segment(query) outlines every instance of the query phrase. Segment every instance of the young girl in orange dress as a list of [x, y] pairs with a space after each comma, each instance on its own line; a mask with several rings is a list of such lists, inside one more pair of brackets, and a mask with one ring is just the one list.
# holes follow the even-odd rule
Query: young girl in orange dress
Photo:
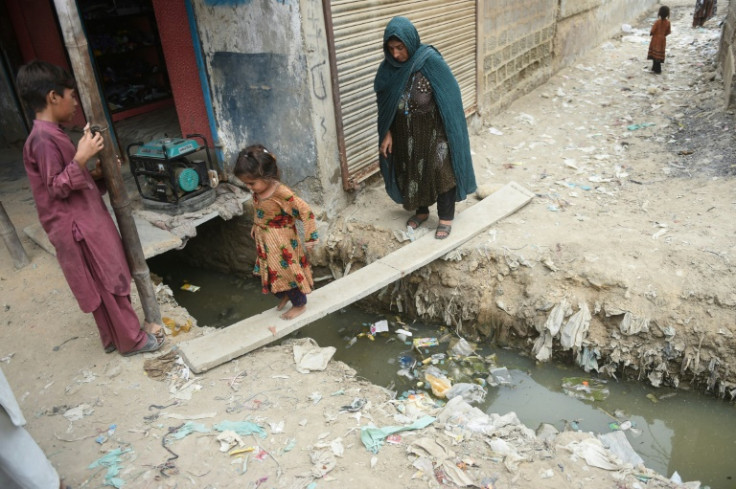
[[653, 60], [652, 71], [657, 74], [661, 74], [661, 63], [665, 61], [666, 38], [671, 32], [671, 25], [669, 20], [670, 10], [668, 6], [661, 6], [658, 13], [658, 18], [655, 22], [650, 31], [651, 39], [648, 52], [648, 59]]
[[310, 250], [318, 241], [315, 217], [308, 204], [301, 199], [289, 188], [281, 182], [275, 156], [261, 145], [250, 145], [240, 152], [233, 173], [252, 191], [254, 208], [254, 223], [251, 234], [256, 244], [256, 262], [253, 273], [261, 276], [262, 290], [264, 294], [273, 293], [281, 300], [276, 309], [282, 310], [290, 300], [292, 307], [280, 316], [284, 319], [292, 319], [303, 313], [306, 307], [307, 299], [306, 295], [311, 292], [313, 285], [312, 273], [305, 251], [300, 242], [296, 227], [296, 220], [302, 221], [304, 226], [305, 246]]

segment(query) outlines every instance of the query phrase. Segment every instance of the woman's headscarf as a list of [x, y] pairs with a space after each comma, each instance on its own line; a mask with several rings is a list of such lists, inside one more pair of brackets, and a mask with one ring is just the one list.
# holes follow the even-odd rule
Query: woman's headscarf
[[[390, 128], [394, 118], [399, 100], [412, 73], [420, 71], [431, 84], [435, 101], [438, 107], [448, 141], [453, 168], [457, 186], [456, 201], [464, 200], [468, 194], [476, 190], [476, 184], [472, 164], [467, 126], [459, 86], [449, 67], [440, 54], [433, 46], [420, 43], [420, 35], [407, 17], [394, 17], [386, 26], [383, 38], [384, 59], [378, 69], [374, 82], [374, 89], [377, 95], [379, 145]], [[389, 196], [398, 203], [402, 203], [402, 198], [395, 181], [391, 162], [379, 155], [381, 169]], [[404, 62], [397, 62], [389, 52], [387, 46], [388, 40], [393, 37], [398, 39], [407, 47], [409, 58]]]

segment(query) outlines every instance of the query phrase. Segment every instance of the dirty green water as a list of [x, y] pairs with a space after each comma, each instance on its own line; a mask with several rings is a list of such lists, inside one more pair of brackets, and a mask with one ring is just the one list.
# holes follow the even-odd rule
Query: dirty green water
[[[604, 434], [630, 420], [633, 429], [625, 431], [632, 446], [649, 467], [669, 477], [677, 470], [683, 481], [698, 480], [714, 489], [736, 489], [736, 407], [733, 402], [720, 401], [697, 393], [665, 388], [655, 389], [639, 383], [608, 381], [605, 386], [611, 392], [604, 401], [587, 401], [568, 396], [562, 388], [562, 379], [568, 377], [591, 377], [578, 368], [536, 363], [528, 358], [499, 348], [482, 350], [481, 356], [495, 355], [497, 366], [508, 368], [511, 384], [490, 388], [481, 409], [502, 414], [513, 410], [527, 426], [534, 429], [541, 423], [549, 423], [561, 430], [566, 428]], [[371, 324], [387, 318], [391, 332], [400, 327], [411, 331], [415, 337], [451, 338], [448, 332], [436, 326], [417, 323], [405, 324], [397, 316], [371, 313], [352, 307], [327, 316], [293, 334], [312, 337], [322, 346], [333, 346], [338, 348], [334, 358], [346, 363], [371, 382], [397, 391], [398, 395], [415, 388], [418, 381], [396, 374], [401, 368], [401, 358], [409, 356], [417, 360], [448, 351], [449, 345], [446, 341], [418, 352], [393, 333], [379, 333], [371, 340], [367, 334]], [[188, 267], [170, 257], [159, 257], [148, 262], [152, 271], [161, 276], [174, 292], [177, 300], [203, 325], [222, 327], [275, 306], [277, 299], [260, 293], [260, 286], [255, 279], [245, 280], [214, 272]], [[201, 288], [195, 293], [179, 289], [185, 282]], [[448, 360], [442, 360], [436, 367], [448, 368]]]

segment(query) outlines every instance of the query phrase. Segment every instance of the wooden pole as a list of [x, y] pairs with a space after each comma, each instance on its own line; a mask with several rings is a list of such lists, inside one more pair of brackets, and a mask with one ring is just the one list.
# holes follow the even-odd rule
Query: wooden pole
[[99, 154], [104, 178], [123, 242], [127, 260], [141, 300], [146, 323], [161, 324], [161, 317], [149, 271], [132, 214], [131, 202], [128, 197], [118, 165], [118, 160], [103, 108], [103, 103], [96, 83], [88, 46], [75, 0], [54, 0], [59, 21], [75, 77], [79, 96], [88, 122], [99, 127], [105, 142], [104, 148]]
[[30, 263], [29, 259], [21, 243], [16, 230], [12, 223], [1, 202], [0, 203], [0, 233], [10, 254], [14, 261], [15, 268], [18, 269], [22, 268]]

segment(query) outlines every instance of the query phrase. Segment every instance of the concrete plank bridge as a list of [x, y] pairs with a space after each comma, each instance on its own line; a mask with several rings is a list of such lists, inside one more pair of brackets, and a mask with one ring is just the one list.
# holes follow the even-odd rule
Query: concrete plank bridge
[[480, 233], [497, 221], [513, 213], [528, 203], [534, 195], [516, 183], [511, 182], [478, 203], [468, 208], [456, 216], [450, 236], [443, 240], [436, 240], [433, 233], [429, 233], [382, 258], [348, 275], [315, 290], [309, 296], [308, 307], [304, 313], [291, 320], [283, 320], [275, 307], [204, 336], [179, 344], [179, 350], [184, 360], [195, 373], [201, 373], [277, 340], [329, 314], [360, 300], [450, 252]]

